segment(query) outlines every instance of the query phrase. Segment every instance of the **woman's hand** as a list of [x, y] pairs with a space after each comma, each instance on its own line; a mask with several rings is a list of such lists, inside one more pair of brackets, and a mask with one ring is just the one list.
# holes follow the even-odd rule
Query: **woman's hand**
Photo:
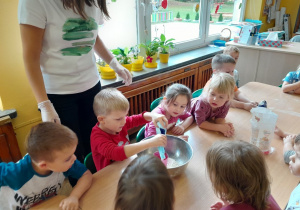
[[59, 124], [61, 124], [60, 119], [53, 105], [50, 101], [51, 100], [48, 100], [38, 103], [38, 108], [39, 108], [41, 112], [42, 120], [44, 122], [53, 122]]
[[132, 76], [130, 72], [118, 62], [116, 58], [113, 58], [109, 64], [110, 68], [112, 68], [118, 75], [119, 76], [123, 79], [123, 84], [124, 82], [126, 86], [130, 85], [132, 82]]

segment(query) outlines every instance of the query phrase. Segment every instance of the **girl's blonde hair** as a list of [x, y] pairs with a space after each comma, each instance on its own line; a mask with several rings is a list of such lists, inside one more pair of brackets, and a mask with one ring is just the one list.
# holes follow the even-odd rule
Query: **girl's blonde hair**
[[270, 182], [265, 161], [262, 152], [256, 146], [244, 141], [231, 141], [225, 140], [214, 143], [212, 147], [208, 151], [206, 157], [206, 167], [215, 192], [218, 197], [224, 200], [235, 203], [246, 203], [250, 205], [255, 209], [260, 210], [265, 210], [268, 206], [268, 198], [270, 194]]
[[[209, 84], [209, 86], [207, 90], [207, 92], [212, 89], [213, 90], [217, 91], [220, 94], [224, 94], [228, 95], [230, 101], [233, 97], [234, 93], [235, 83], [234, 79], [230, 74], [222, 72], [217, 72], [215, 73], [214, 73]], [[208, 94], [206, 93], [205, 93], [206, 95]]]
[[240, 53], [239, 49], [235, 46], [228, 46], [223, 50], [223, 54], [231, 55], [230, 54], [230, 53], [235, 52], [236, 53]]
[[173, 84], [167, 88], [166, 92], [165, 92], [164, 96], [166, 99], [166, 104], [169, 105], [169, 104], [174, 102], [179, 95], [186, 96], [188, 101], [187, 103], [186, 110], [189, 110], [191, 106], [191, 100], [192, 96], [191, 91], [188, 87], [182, 84], [176, 83]]

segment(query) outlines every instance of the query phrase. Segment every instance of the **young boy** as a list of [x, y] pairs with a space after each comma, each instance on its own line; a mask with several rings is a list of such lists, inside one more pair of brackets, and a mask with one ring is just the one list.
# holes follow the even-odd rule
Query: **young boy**
[[86, 167], [77, 160], [74, 154], [78, 141], [76, 134], [68, 128], [62, 125], [49, 122], [44, 122], [33, 127], [30, 132], [26, 143], [28, 153], [21, 160], [16, 163], [0, 163], [0, 197], [1, 209], [27, 209], [53, 196], [57, 195], [58, 190], [60, 189], [65, 178], [70, 176], [78, 180], [77, 184], [73, 189], [69, 197], [62, 200], [59, 207], [63, 209], [79, 209], [79, 199], [85, 191], [89, 190], [92, 180], [92, 175]]
[[147, 112], [137, 115], [127, 116], [129, 109], [129, 103], [125, 96], [119, 91], [113, 88], [108, 88], [100, 91], [95, 97], [93, 106], [95, 114], [97, 117], [98, 122], [92, 130], [91, 137], [91, 146], [93, 158], [97, 171], [109, 165], [114, 161], [121, 161], [148, 148], [162, 146], [166, 146], [167, 142], [166, 136], [159, 134], [150, 139], [133, 144], [129, 144], [129, 140], [127, 130], [134, 127], [145, 124], [152, 120], [152, 121], [157, 128], [158, 121], [165, 129], [168, 125], [168, 121], [164, 115]]
[[[232, 76], [234, 76], [234, 71], [236, 63], [234, 59], [230, 55], [222, 54], [218, 54], [213, 57], [212, 61], [212, 65], [213, 73], [220, 72], [228, 73]], [[259, 104], [256, 102], [251, 101], [247, 98], [239, 91], [237, 87], [235, 87], [234, 94], [234, 98], [231, 102], [231, 107], [236, 108], [244, 109], [248, 111], [249, 111], [254, 107], [255, 107]], [[205, 89], [207, 89], [210, 82], [210, 79], [206, 84], [204, 88]]]
[[[296, 135], [290, 135], [285, 138], [284, 139], [284, 146], [283, 151], [284, 155], [284, 159], [286, 163], [289, 163], [289, 168], [292, 174], [296, 176], [300, 176], [300, 134]], [[300, 185], [298, 185], [293, 191], [291, 194], [290, 199], [286, 207], [287, 210], [292, 209], [299, 209], [300, 207]]]
[[288, 73], [284, 79], [283, 78], [282, 91], [285, 93], [300, 94], [300, 66], [299, 64], [296, 71], [292, 71]]
[[[229, 55], [234, 58], [235, 62], [237, 63], [239, 56], [240, 52], [238, 48], [234, 46], [228, 46], [223, 50], [223, 54], [225, 54]], [[236, 84], [237, 87], [239, 87], [239, 74], [237, 70], [235, 68], [234, 70], [234, 77]]]

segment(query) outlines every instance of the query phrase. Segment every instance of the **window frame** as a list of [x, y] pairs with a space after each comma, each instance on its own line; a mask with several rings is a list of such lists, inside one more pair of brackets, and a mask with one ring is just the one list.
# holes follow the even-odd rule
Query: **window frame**
[[[209, 36], [208, 33], [209, 33], [210, 5], [212, 0], [200, 0], [199, 14], [200, 12], [199, 34], [199, 38], [195, 39], [185, 42], [180, 43], [176, 43], [176, 49], [169, 52], [172, 54], [176, 54], [206, 46], [212, 41], [217, 39], [220, 37], [220, 33], [214, 34]], [[137, 8], [137, 31], [138, 43], [144, 43], [151, 40], [151, 20], [152, 6], [150, 2], [152, 0], [136, 0]], [[240, 22], [244, 19], [245, 10], [246, 6], [246, 0], [242, 0], [242, 4], [240, 16]]]

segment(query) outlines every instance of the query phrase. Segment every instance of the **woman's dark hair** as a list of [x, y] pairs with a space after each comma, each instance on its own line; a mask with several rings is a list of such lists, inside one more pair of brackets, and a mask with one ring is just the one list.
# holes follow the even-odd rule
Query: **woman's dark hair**
[[163, 164], [161, 160], [153, 155], [148, 154], [138, 157], [130, 163], [123, 173], [118, 183], [117, 192], [115, 200], [115, 210], [172, 210], [174, 201], [174, 188], [173, 183], [164, 164]]
[[74, 12], [75, 13], [80, 15], [83, 19], [87, 19], [87, 15], [84, 10], [85, 5], [89, 6], [90, 7], [93, 5], [98, 6], [101, 11], [105, 16], [106, 20], [110, 18], [106, 5], [106, 0], [62, 0], [63, 6], [66, 9], [72, 9]]

